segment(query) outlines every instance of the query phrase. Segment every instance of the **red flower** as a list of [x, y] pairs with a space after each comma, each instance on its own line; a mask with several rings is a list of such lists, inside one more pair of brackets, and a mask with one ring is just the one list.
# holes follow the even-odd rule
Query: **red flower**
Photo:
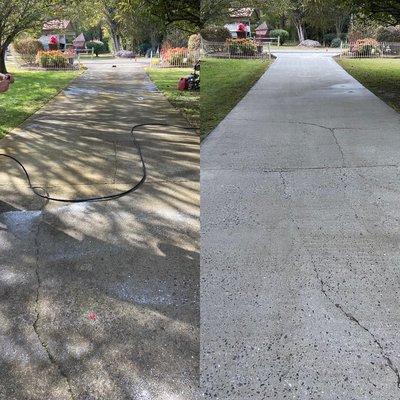
[[51, 36], [49, 43], [53, 45], [57, 45], [58, 44], [58, 40], [57, 36]]

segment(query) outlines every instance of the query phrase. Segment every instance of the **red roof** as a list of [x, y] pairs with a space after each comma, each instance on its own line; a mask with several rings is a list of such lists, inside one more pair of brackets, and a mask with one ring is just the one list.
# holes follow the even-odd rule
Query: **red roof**
[[70, 20], [60, 20], [56, 19], [54, 20], [48, 21], [44, 23], [43, 28], [44, 31], [48, 31], [63, 30], [72, 31], [73, 29], [72, 25]]
[[235, 9], [231, 9], [230, 12], [230, 17], [233, 18], [250, 18], [252, 15], [254, 11], [254, 8], [246, 7], [248, 8]]

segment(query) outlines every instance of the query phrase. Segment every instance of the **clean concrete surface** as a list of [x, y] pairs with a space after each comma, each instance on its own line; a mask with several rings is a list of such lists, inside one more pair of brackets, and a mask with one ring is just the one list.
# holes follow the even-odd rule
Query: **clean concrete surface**
[[305, 54], [281, 54], [261, 79], [202, 145], [201, 165], [201, 383], [206, 398], [229, 400], [257, 399], [348, 400], [400, 399], [400, 170], [400, 115], [377, 98], [346, 73], [328, 54]]
[[[199, 234], [199, 140], [193, 132], [185, 128], [144, 127], [136, 132], [148, 169], [148, 180], [137, 192], [113, 202], [89, 203], [70, 205], [51, 202], [47, 204], [29, 191], [24, 177], [16, 164], [0, 157], [0, 400], [162, 400], [194, 398], [198, 386], [199, 272], [198, 238]], [[139, 159], [129, 135], [131, 126], [138, 123], [159, 122], [188, 126], [186, 122], [149, 81], [141, 65], [130, 61], [109, 60], [88, 63], [89, 69], [48, 105], [0, 142], [0, 150], [16, 156], [23, 162], [31, 175], [34, 184], [45, 188], [51, 195], [70, 198], [110, 194], [134, 185], [142, 177]]]

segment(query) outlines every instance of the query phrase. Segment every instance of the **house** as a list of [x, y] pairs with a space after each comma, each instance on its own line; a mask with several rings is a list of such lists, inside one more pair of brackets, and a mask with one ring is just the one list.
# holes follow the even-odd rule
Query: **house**
[[266, 22], [263, 22], [262, 24], [258, 26], [255, 30], [256, 36], [257, 39], [262, 40], [268, 38], [269, 28]]
[[64, 50], [68, 46], [72, 45], [73, 40], [75, 39], [76, 35], [74, 28], [70, 20], [61, 20], [55, 19], [44, 23], [42, 30], [42, 34], [39, 40], [47, 51], [49, 48], [49, 44], [51, 37], [55, 36], [59, 45], [60, 50]]
[[247, 8], [234, 9], [230, 9], [229, 22], [225, 26], [231, 33], [232, 37], [236, 38], [239, 25], [243, 23], [246, 27], [247, 36], [252, 37], [251, 31], [253, 23], [259, 20], [260, 16], [260, 12], [254, 8], [246, 7]]

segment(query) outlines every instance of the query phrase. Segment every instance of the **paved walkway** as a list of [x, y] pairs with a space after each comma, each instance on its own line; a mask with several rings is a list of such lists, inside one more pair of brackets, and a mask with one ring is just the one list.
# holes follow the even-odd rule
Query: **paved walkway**
[[[67, 205], [52, 202], [47, 204], [30, 193], [19, 169], [12, 163], [0, 158], [0, 400], [121, 400], [128, 399], [185, 400], [193, 397], [198, 381], [198, 217], [199, 146], [197, 137], [186, 129], [153, 127], [140, 129], [137, 134], [148, 169], [148, 181], [139, 191], [113, 202]], [[19, 157], [33, 177], [33, 184], [43, 186], [53, 195], [73, 197], [109, 194], [136, 183], [141, 177], [139, 158], [129, 136], [131, 126], [138, 123], [164, 122], [186, 126], [186, 122], [153, 87], [139, 64], [112, 60], [90, 63], [88, 71], [19, 129], [0, 142], [0, 149]]]
[[202, 284], [201, 323], [202, 331], [202, 381], [207, 397], [227, 400], [268, 399], [347, 400], [400, 399], [400, 268], [400, 115], [360, 85], [326, 54], [282, 54], [255, 86], [203, 144], [201, 157], [202, 239], [201, 262]]

